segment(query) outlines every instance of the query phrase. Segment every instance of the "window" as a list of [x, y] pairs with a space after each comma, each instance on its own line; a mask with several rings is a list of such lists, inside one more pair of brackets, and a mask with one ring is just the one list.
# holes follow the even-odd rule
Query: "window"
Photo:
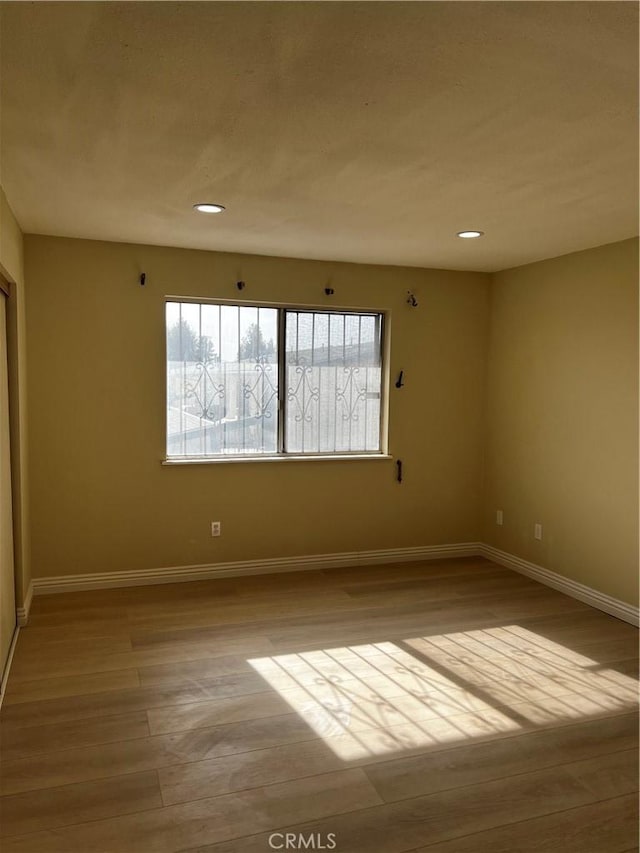
[[383, 314], [368, 312], [341, 312], [261, 306], [169, 301], [166, 305], [167, 380], [167, 456], [168, 460], [301, 455], [381, 454]]

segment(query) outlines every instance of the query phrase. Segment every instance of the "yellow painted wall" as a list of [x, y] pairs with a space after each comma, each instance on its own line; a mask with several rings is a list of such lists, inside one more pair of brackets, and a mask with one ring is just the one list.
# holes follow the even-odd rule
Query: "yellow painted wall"
[[[481, 530], [482, 425], [489, 300], [489, 275], [259, 257], [35, 236], [26, 236], [31, 471], [33, 572], [38, 577], [409, 546], [476, 541]], [[394, 461], [274, 462], [164, 467], [164, 295], [234, 299], [236, 279], [246, 280], [246, 299], [391, 310], [391, 375], [405, 369], [406, 387], [391, 392], [390, 452], [404, 460], [405, 483], [396, 484]], [[208, 532], [211, 520], [222, 520], [223, 536], [213, 540]], [[415, 290], [420, 304], [416, 310], [406, 304], [407, 289]], [[323, 290], [329, 283], [336, 291], [330, 302]], [[148, 274], [145, 288], [138, 285], [139, 272]]]
[[[488, 367], [486, 479], [483, 541], [625, 601], [638, 604], [638, 240], [629, 240], [499, 273], [493, 277], [490, 342]], [[533, 524], [543, 524], [543, 541], [533, 539]], [[495, 509], [504, 510], [504, 527], [495, 526]]]
[[14, 556], [16, 564], [16, 597], [18, 606], [23, 606], [31, 578], [30, 557], [29, 480], [27, 436], [26, 324], [23, 249], [23, 235], [3, 191], [0, 186], [0, 271], [11, 284], [11, 297], [7, 305], [7, 313], [10, 391], [10, 412], [14, 539]]

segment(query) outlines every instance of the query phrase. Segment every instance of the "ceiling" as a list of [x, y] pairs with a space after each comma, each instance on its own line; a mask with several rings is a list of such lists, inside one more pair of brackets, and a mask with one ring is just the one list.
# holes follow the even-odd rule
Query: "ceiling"
[[[297, 257], [492, 271], [634, 236], [638, 230], [638, 4], [630, 2], [179, 2], [1, 3], [2, 90], [0, 180], [24, 232]], [[216, 217], [194, 213], [193, 202], [218, 201], [228, 209]], [[465, 242], [454, 235], [461, 229], [483, 229], [485, 238]]]

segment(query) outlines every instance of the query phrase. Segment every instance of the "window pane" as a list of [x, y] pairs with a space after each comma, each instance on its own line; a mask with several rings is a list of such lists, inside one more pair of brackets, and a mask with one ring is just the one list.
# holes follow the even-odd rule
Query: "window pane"
[[370, 451], [380, 451], [381, 351], [382, 316], [371, 314], [344, 314], [320, 312], [286, 311], [286, 408], [285, 449], [288, 453]]
[[168, 302], [166, 308], [167, 364], [167, 457], [192, 457], [273, 453], [277, 452], [277, 399], [278, 377], [277, 346], [277, 309], [207, 304]]

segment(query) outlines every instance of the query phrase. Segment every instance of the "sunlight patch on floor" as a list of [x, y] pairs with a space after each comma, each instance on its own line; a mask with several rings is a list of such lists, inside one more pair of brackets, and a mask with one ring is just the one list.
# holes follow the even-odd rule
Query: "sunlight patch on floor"
[[403, 641], [373, 643], [252, 659], [248, 662], [287, 702], [296, 713], [345, 761], [509, 732], [631, 708], [637, 704], [637, 681], [519, 626], [509, 626], [408, 639]]

